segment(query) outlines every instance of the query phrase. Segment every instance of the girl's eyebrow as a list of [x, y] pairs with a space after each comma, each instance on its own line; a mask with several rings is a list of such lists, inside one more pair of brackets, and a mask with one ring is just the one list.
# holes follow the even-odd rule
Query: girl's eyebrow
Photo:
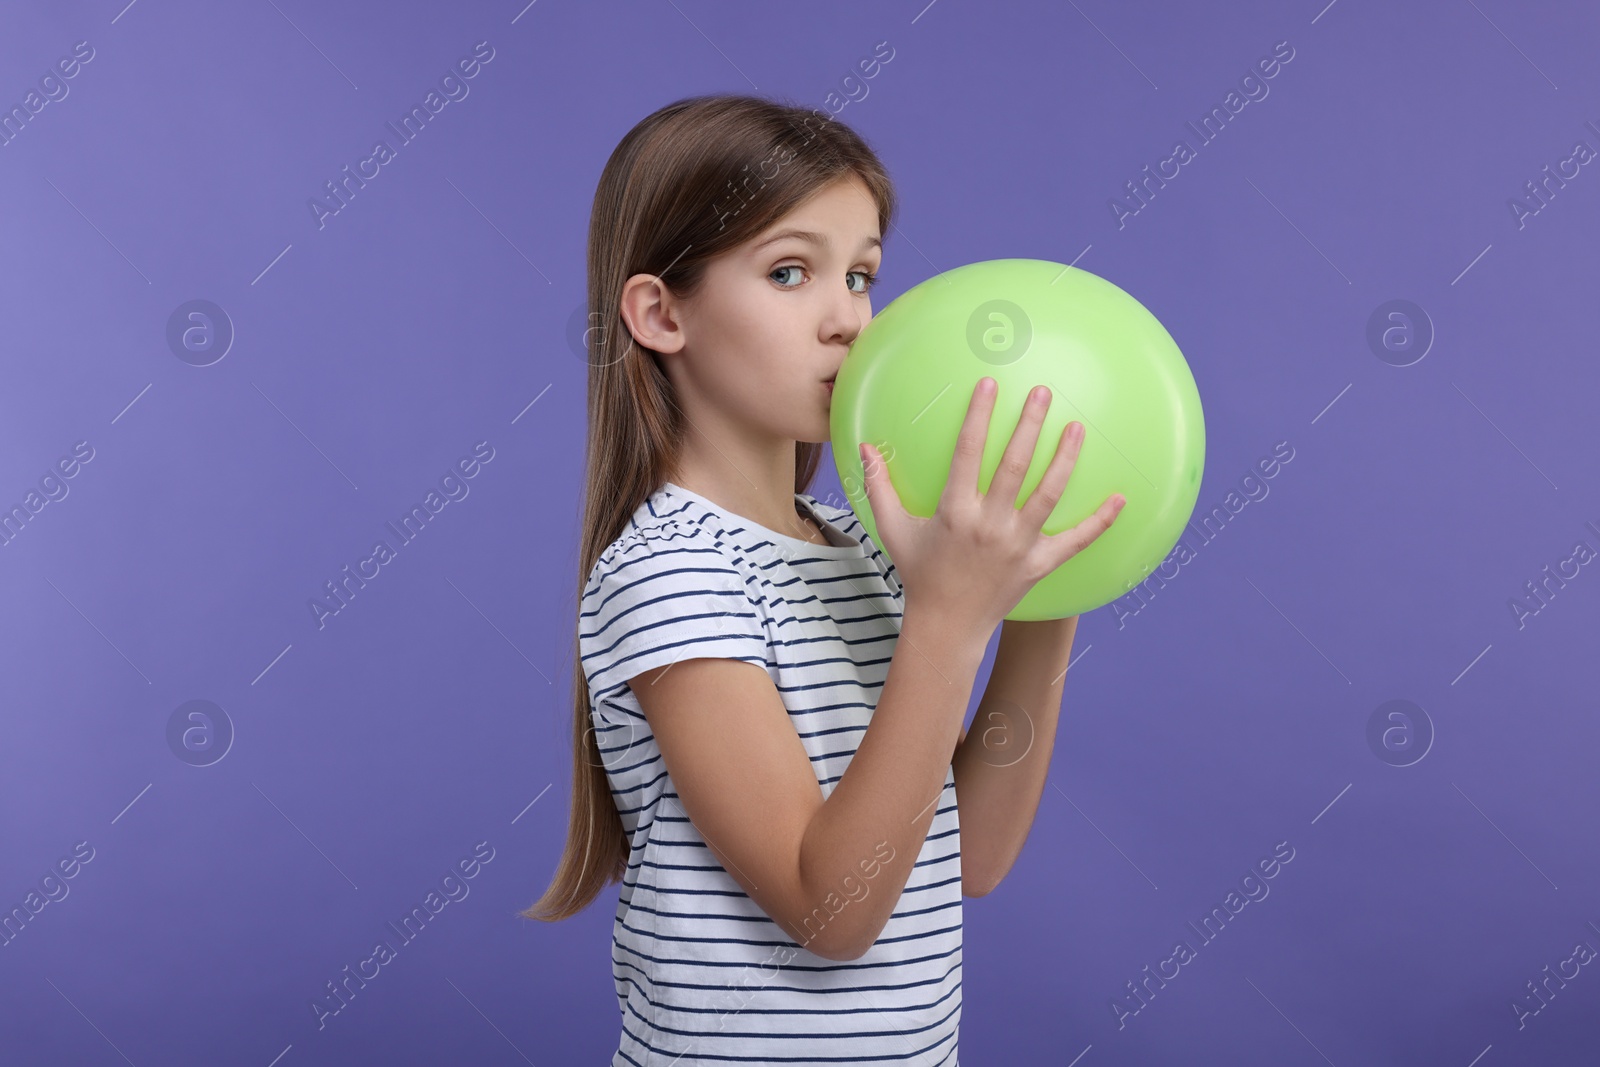
[[[787, 229], [771, 236], [757, 243], [752, 250], [758, 250], [766, 246], [787, 238], [796, 238], [826, 248], [831, 248], [831, 242], [826, 234], [796, 229]], [[874, 247], [882, 248], [881, 239], [877, 236], [869, 236], [862, 241], [862, 251]]]

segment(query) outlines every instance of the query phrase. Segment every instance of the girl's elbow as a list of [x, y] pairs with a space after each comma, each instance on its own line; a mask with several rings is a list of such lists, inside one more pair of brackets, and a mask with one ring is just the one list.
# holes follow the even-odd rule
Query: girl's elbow
[[975, 898], [986, 896], [998, 884], [998, 879], [992, 878], [987, 871], [979, 870], [975, 858], [964, 852], [962, 858], [961, 892], [963, 897]]
[[864, 945], [852, 942], [847, 942], [840, 938], [825, 938], [820, 936], [802, 943], [801, 947], [814, 955], [832, 962], [851, 962], [860, 958], [871, 948], [871, 943]]

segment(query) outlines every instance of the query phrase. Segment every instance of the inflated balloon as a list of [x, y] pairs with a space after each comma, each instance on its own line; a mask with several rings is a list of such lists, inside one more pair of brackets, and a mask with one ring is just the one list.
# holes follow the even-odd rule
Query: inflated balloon
[[859, 442], [871, 443], [882, 453], [892, 485], [908, 513], [932, 516], [949, 475], [957, 439], [977, 381], [988, 375], [999, 383], [977, 487], [986, 493], [1034, 385], [1048, 386], [1052, 397], [1015, 506], [1021, 506], [1043, 478], [1066, 424], [1081, 421], [1086, 435], [1065, 492], [1044, 524], [1042, 533], [1056, 534], [1079, 523], [1115, 492], [1127, 500], [1110, 530], [1034, 585], [1006, 619], [1061, 619], [1110, 603], [1147, 577], [1174, 548], [1197, 500], [1204, 462], [1204, 418], [1194, 378], [1180, 350], [1161, 323], [1125, 290], [1089, 272], [1042, 259], [1004, 259], [967, 264], [919, 283], [882, 309], [856, 339], [838, 374], [831, 400], [830, 431], [836, 468], [854, 510], [885, 555], [864, 487]]

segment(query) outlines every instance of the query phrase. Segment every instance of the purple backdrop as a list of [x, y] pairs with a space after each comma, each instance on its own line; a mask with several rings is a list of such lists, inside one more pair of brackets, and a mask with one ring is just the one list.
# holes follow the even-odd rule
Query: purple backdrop
[[[0, 975], [6, 1064], [608, 1063], [620, 1027], [608, 960], [616, 886], [578, 919], [549, 927], [514, 917], [547, 885], [563, 839], [585, 366], [577, 350], [587, 212], [601, 165], [624, 131], [659, 105], [695, 92], [760, 91], [839, 112], [883, 153], [904, 198], [876, 306], [941, 269], [1013, 255], [1072, 262], [1122, 286], [1160, 317], [1189, 359], [1206, 409], [1207, 461], [1188, 558], [1145, 592], [1083, 617], [1052, 774], [1025, 852], [999, 891], [966, 904], [965, 1063], [1575, 1065], [1600, 1057], [1600, 865], [1594, 829], [1600, 487], [1593, 434], [1600, 15], [1581, 3], [974, 4], [971, 0], [746, 8], [688, 0], [632, 5], [197, 3], [110, 3], [14, 8], [0, 38], [5, 354], [0, 430], [0, 593], [6, 605]], [[445, 905], [403, 939], [394, 928], [433, 891]], [[329, 984], [364, 966], [373, 978], [319, 1012]], [[390, 529], [431, 494], [437, 513], [421, 534]], [[438, 111], [407, 140], [395, 128], [433, 90]], [[366, 581], [342, 606], [325, 587], [363, 569]], [[881, 41], [893, 55], [868, 79], [850, 76]], [[830, 461], [816, 495], [839, 493]]]

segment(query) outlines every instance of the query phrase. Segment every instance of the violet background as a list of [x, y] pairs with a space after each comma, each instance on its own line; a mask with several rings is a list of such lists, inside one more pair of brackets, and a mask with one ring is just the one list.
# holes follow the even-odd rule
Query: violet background
[[[80, 39], [96, 55], [0, 154], [5, 388], [0, 397], [0, 503], [8, 510], [80, 439], [95, 456], [0, 554], [5, 724], [0, 756], [0, 912], [12, 909], [78, 840], [96, 854], [0, 955], [0, 1059], [13, 1064], [605, 1063], [619, 1034], [609, 957], [615, 885], [578, 919], [551, 926], [514, 917], [546, 886], [564, 838], [585, 366], [572, 344], [592, 188], [616, 140], [655, 107], [693, 93], [753, 91], [823, 108], [880, 40], [895, 54], [840, 113], [882, 153], [903, 196], [875, 307], [943, 268], [1012, 255], [1076, 263], [1133, 293], [1185, 351], [1204, 402], [1209, 442], [1198, 510], [1208, 511], [1282, 440], [1295, 456], [1159, 596], [1122, 624], [1109, 606], [1082, 618], [1053, 767], [1025, 852], [999, 891], [967, 904], [962, 1059], [973, 1064], [1585, 1064], [1600, 1054], [1600, 975], [1587, 966], [1519, 1031], [1512, 1001], [1583, 941], [1600, 946], [1595, 636], [1600, 582], [1587, 565], [1520, 628], [1507, 602], [1600, 528], [1594, 422], [1598, 177], [1589, 164], [1520, 228], [1507, 203], [1582, 140], [1600, 149], [1600, 13], [1582, 3], [1159, 3], [603, 4], [113, 3], [12, 7], [0, 43], [0, 104], [9, 109]], [[495, 455], [427, 530], [320, 631], [306, 604], [483, 439]], [[470, 86], [321, 230], [306, 205], [481, 40], [496, 53]], [[469, 887], [320, 1031], [309, 1003], [481, 840], [495, 850]], [[1295, 54], [1214, 141], [1120, 229], [1107, 205], [1285, 39]], [[168, 748], [167, 721], [194, 698], [221, 705], [237, 733], [224, 760], [195, 768]], [[190, 299], [215, 301], [237, 333], [224, 359], [197, 368], [167, 346], [168, 317]], [[1421, 761], [1394, 767], [1367, 743], [1368, 720], [1395, 698], [1421, 706], [1435, 735]], [[1188, 928], [1282, 840], [1296, 855], [1214, 942]], [[1374, 309], [1400, 298], [1423, 308], [1434, 338], [1410, 365], [1366, 340]], [[1199, 954], [1120, 1030], [1109, 1004], [1183, 937]], [[831, 462], [812, 492], [839, 493]]]

